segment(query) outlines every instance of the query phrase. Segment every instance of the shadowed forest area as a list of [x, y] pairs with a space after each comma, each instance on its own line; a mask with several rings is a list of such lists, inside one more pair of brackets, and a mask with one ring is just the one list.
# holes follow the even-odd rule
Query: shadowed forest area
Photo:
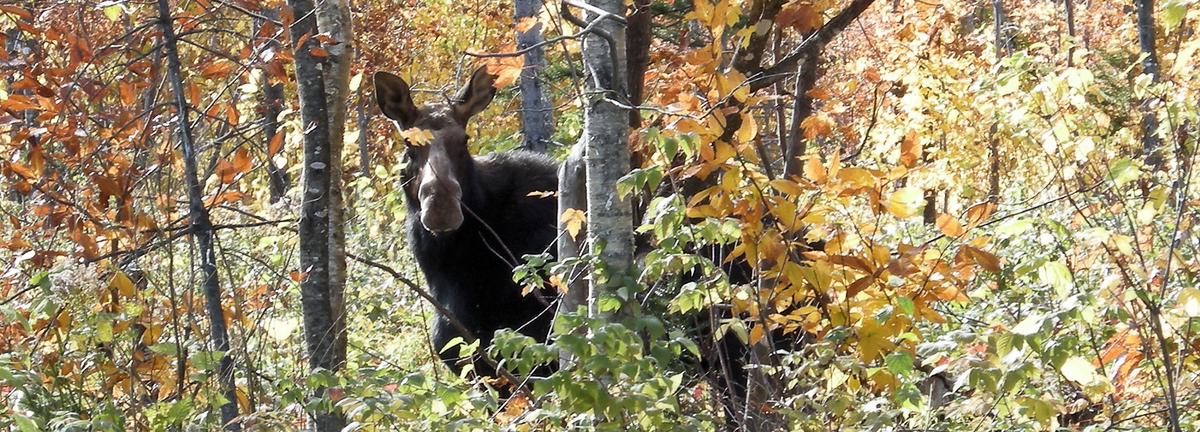
[[1193, 174], [1200, 124], [1200, 7], [1195, 0], [195, 0], [2, 0], [0, 18], [0, 429], [16, 431], [269, 431], [618, 430], [840, 431], [1200, 430], [1200, 236], [1200, 181]]

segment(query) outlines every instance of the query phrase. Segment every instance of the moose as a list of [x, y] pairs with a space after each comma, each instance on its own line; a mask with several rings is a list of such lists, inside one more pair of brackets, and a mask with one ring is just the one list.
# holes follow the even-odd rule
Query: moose
[[[558, 164], [552, 158], [522, 149], [475, 158], [469, 151], [467, 129], [468, 121], [487, 107], [495, 95], [495, 77], [480, 67], [453, 99], [416, 106], [410, 85], [401, 77], [382, 71], [374, 75], [377, 102], [383, 114], [401, 131], [419, 129], [433, 135], [426, 143], [406, 142], [404, 158], [408, 161], [400, 176], [407, 209], [406, 229], [412, 251], [434, 297], [452, 316], [436, 313], [431, 341], [441, 360], [457, 375], [469, 361], [479, 376], [496, 376], [497, 371], [480, 357], [465, 358], [458, 346], [449, 347], [450, 341], [463, 336], [452, 320], [456, 319], [479, 343], [481, 350], [489, 346], [496, 330], [512, 328], [541, 342], [548, 340], [557, 294], [553, 289], [537, 290], [527, 295], [513, 279], [513, 271], [524, 255], [549, 253], [553, 257], [556, 253], [558, 209], [556, 200], [547, 197], [558, 188]], [[736, 401], [746, 398], [747, 375], [744, 368], [749, 347], [730, 336], [706, 350], [702, 364], [716, 388], [723, 389], [721, 397], [728, 419], [737, 424]], [[726, 263], [723, 267], [734, 283], [746, 283], [752, 277], [746, 263]], [[729, 251], [698, 251], [714, 258]], [[693, 329], [704, 331], [704, 324]]]
[[[557, 202], [546, 193], [558, 189], [557, 163], [548, 156], [521, 150], [475, 157], [469, 153], [467, 127], [469, 120], [488, 106], [497, 92], [493, 85], [496, 78], [481, 66], [453, 99], [417, 106], [413, 101], [411, 87], [400, 77], [383, 71], [374, 75], [377, 102], [383, 114], [400, 130], [419, 129], [433, 134], [427, 143], [406, 142], [405, 153], [407, 164], [400, 176], [408, 214], [407, 233], [412, 251], [434, 297], [453, 317], [437, 313], [433, 327], [432, 342], [441, 360], [457, 374], [467, 361], [458, 348], [446, 346], [457, 337], [464, 337], [450, 320], [456, 319], [485, 350], [497, 329], [513, 328], [540, 341], [546, 341], [554, 313], [552, 289], [522, 295], [522, 289], [512, 278], [513, 271], [525, 254], [555, 253]], [[473, 361], [476, 375], [495, 376], [495, 369], [476, 355]]]

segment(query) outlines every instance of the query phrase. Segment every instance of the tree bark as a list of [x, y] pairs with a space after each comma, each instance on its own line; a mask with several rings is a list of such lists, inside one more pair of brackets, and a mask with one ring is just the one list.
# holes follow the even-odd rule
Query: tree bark
[[1065, 16], [1068, 33], [1071, 39], [1071, 42], [1067, 51], [1067, 63], [1068, 67], [1073, 66], [1073, 54], [1076, 35], [1075, 21], [1073, 0], [1064, 0], [1065, 10]]
[[345, 294], [347, 279], [345, 240], [345, 211], [343, 167], [342, 161], [347, 115], [347, 104], [349, 89], [350, 67], [354, 56], [353, 39], [349, 6], [345, 0], [334, 1], [327, 0], [316, 3], [316, 13], [320, 32], [333, 38], [333, 42], [325, 47], [329, 54], [325, 63], [328, 67], [323, 75], [329, 128], [329, 233], [330, 304], [334, 319], [334, 349], [336, 369], [341, 369], [346, 361], [347, 340], [345, 318]]
[[[594, 27], [606, 37], [590, 32], [583, 42], [583, 63], [590, 75], [586, 85], [587, 97], [584, 113], [584, 135], [587, 187], [587, 219], [588, 241], [602, 263], [602, 268], [594, 269], [590, 280], [589, 313], [594, 316], [612, 316], [611, 311], [601, 311], [600, 304], [601, 298], [616, 298], [622, 303], [618, 315], [627, 308], [629, 299], [621, 299], [618, 292], [632, 264], [634, 248], [631, 204], [628, 197], [621, 197], [616, 191], [617, 180], [630, 171], [629, 120], [627, 113], [611, 100], [627, 99], [625, 30], [621, 23], [589, 13], [589, 19], [604, 19]], [[589, 0], [589, 4], [612, 15], [623, 17], [625, 10], [624, 0]]]
[[[522, 106], [521, 110], [522, 132], [524, 139], [523, 147], [531, 151], [544, 152], [549, 148], [554, 128], [553, 109], [545, 95], [539, 73], [545, 66], [545, 55], [542, 46], [531, 50], [525, 54], [524, 66], [521, 72], [519, 86]], [[518, 21], [524, 18], [536, 17], [542, 6], [542, 0], [514, 0], [514, 17]], [[543, 42], [542, 25], [540, 21], [527, 31], [517, 34], [517, 49], [521, 50]]]
[[[264, 148], [267, 155], [266, 168], [268, 176], [270, 203], [277, 203], [285, 194], [290, 182], [285, 169], [277, 165], [274, 159], [276, 155], [271, 153], [271, 144], [280, 132], [278, 117], [283, 110], [284, 102], [284, 91], [283, 84], [279, 82], [272, 82], [269, 66], [265, 64], [262, 68], [263, 76], [263, 93], [262, 97], [264, 144]], [[265, 41], [265, 53], [271, 53], [269, 62], [276, 62], [283, 61], [276, 56], [283, 49], [277, 37], [272, 36]], [[267, 25], [263, 19], [254, 18], [254, 33], [256, 40], [263, 25]], [[263, 12], [267, 18], [277, 18], [279, 14], [278, 10], [272, 9]]]
[[218, 380], [223, 397], [228, 401], [220, 407], [223, 428], [228, 431], [241, 431], [241, 425], [237, 422], [238, 412], [233, 362], [221, 299], [221, 291], [216, 265], [213, 228], [208, 211], [204, 204], [202, 185], [198, 179], [197, 152], [190, 128], [189, 111], [182, 79], [178, 47], [168, 0], [158, 0], [159, 23], [163, 34], [164, 49], [167, 58], [168, 78], [171, 82], [179, 128], [178, 135], [184, 157], [184, 173], [189, 205], [189, 230], [197, 244], [201, 261], [202, 286], [206, 302], [206, 309], [210, 322], [210, 336], [214, 350], [223, 354], [218, 367]]
[[357, 138], [357, 142], [359, 158], [359, 176], [370, 176], [370, 160], [368, 134], [370, 117], [367, 108], [367, 103], [370, 93], [363, 91], [360, 86], [359, 92], [357, 110], [359, 134]]
[[[1156, 50], [1156, 32], [1153, 14], [1154, 0], [1134, 0], [1137, 7], [1137, 25], [1139, 44], [1143, 57], [1143, 72], [1151, 77], [1152, 83], [1160, 82], [1159, 65]], [[1148, 166], [1154, 171], [1161, 169], [1163, 158], [1161, 151], [1162, 141], [1157, 137], [1158, 119], [1152, 109], [1153, 98], [1148, 98], [1141, 103], [1142, 119], [1142, 154]]]
[[812, 97], [807, 94], [813, 89], [818, 78], [818, 64], [820, 56], [820, 49], [818, 52], [804, 58], [796, 74], [796, 80], [794, 102], [787, 146], [784, 153], [785, 163], [783, 178], [788, 178], [794, 175], [799, 175], [802, 171], [803, 163], [799, 160], [807, 151], [807, 140], [805, 140], [801, 131], [801, 125], [812, 113], [814, 108]]
[[[587, 231], [584, 229], [572, 235], [567, 229], [566, 223], [562, 222], [561, 215], [569, 209], [584, 211], [587, 206], [586, 168], [584, 154], [584, 143], [581, 142], [574, 146], [559, 170], [558, 209], [560, 220], [558, 227], [560, 235], [557, 244], [557, 258], [560, 262], [580, 257], [583, 252], [583, 239], [587, 239]], [[568, 278], [564, 281], [567, 289], [560, 302], [556, 313], [557, 317], [567, 313], [574, 313], [588, 304], [589, 294], [587, 279], [584, 277], [586, 269], [575, 267], [568, 272]], [[560, 363], [564, 367], [574, 361], [569, 352], [563, 351], [560, 355]]]
[[[628, 64], [628, 94], [631, 107], [642, 104], [645, 75], [650, 62], [649, 51], [653, 35], [651, 31], [652, 17], [650, 9], [651, 0], [632, 0], [632, 13], [628, 15], [626, 56]], [[636, 129], [641, 126], [641, 118], [639, 109], [633, 109], [628, 111], [630, 128]]]
[[1005, 28], [1006, 23], [1003, 6], [1000, 0], [992, 0], [995, 32], [995, 40], [996, 58], [1007, 56], [1012, 50], [1011, 41]]
[[[314, 35], [320, 34], [312, 0], [287, 0], [297, 20], [291, 27], [291, 41], [305, 40], [302, 46], [293, 46], [294, 60], [304, 134], [304, 172], [302, 184], [303, 196], [299, 226], [300, 269], [304, 276], [300, 284], [302, 310], [306, 345], [310, 369], [336, 371], [340, 364], [337, 347], [337, 317], [333, 309], [332, 266], [330, 261], [331, 213], [334, 165], [330, 128], [330, 113], [326, 91], [325, 70], [332, 70], [333, 65], [311, 53], [322, 45]], [[345, 425], [345, 418], [335, 410], [316, 408], [309, 415], [317, 431], [340, 431]], [[314, 390], [314, 398], [321, 398], [327, 394], [325, 387]]]

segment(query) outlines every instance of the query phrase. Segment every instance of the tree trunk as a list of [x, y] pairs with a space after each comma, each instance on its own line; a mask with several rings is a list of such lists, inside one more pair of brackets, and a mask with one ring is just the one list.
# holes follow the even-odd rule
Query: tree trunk
[[329, 246], [330, 296], [331, 310], [334, 316], [334, 333], [335, 337], [334, 352], [336, 369], [343, 367], [346, 361], [347, 340], [345, 318], [345, 293], [347, 277], [345, 242], [345, 210], [343, 169], [342, 158], [347, 116], [347, 104], [349, 89], [350, 67], [354, 57], [353, 39], [349, 6], [345, 0], [335, 1], [326, 0], [316, 3], [318, 26], [321, 32], [333, 38], [333, 42], [325, 47], [329, 54], [324, 75], [327, 113], [329, 125], [329, 174], [330, 178], [329, 197]]
[[[645, 74], [650, 62], [649, 51], [653, 35], [651, 31], [652, 17], [650, 9], [651, 0], [632, 0], [632, 13], [628, 15], [626, 56], [628, 64], [628, 94], [631, 107], [642, 104]], [[633, 109], [628, 112], [630, 128], [637, 129], [641, 126], [641, 118], [639, 109]]]
[[1067, 63], [1068, 67], [1073, 66], [1073, 54], [1076, 35], [1075, 21], [1073, 0], [1064, 0], [1067, 30], [1071, 40], [1067, 53]]
[[[1153, 15], [1154, 4], [1153, 0], [1134, 0], [1137, 7], [1137, 25], [1139, 44], [1143, 57], [1143, 72], [1151, 77], [1153, 83], [1160, 82], [1159, 65], [1156, 52], [1156, 32]], [[1159, 170], [1163, 161], [1161, 151], [1162, 141], [1157, 137], [1158, 120], [1151, 106], [1153, 98], [1148, 98], [1141, 103], [1142, 119], [1142, 154], [1150, 168], [1155, 171]]]
[[189, 229], [198, 246], [201, 262], [202, 286], [206, 302], [206, 311], [210, 320], [210, 336], [214, 350], [223, 354], [218, 367], [218, 380], [224, 398], [228, 401], [220, 407], [223, 429], [230, 431], [240, 431], [242, 426], [237, 422], [238, 412], [233, 362], [221, 299], [221, 291], [216, 265], [213, 228], [208, 211], [204, 204], [202, 187], [197, 176], [197, 150], [192, 136], [176, 38], [168, 0], [158, 0], [158, 9], [168, 67], [168, 78], [171, 82], [176, 108], [177, 120], [179, 128], [178, 134], [184, 158], [184, 178], [187, 190], [189, 206]]
[[367, 102], [369, 97], [368, 92], [363, 91], [360, 86], [359, 92], [357, 110], [359, 134], [357, 138], [357, 142], [359, 157], [359, 176], [370, 176], [370, 161], [368, 135], [370, 117], [367, 108]]
[[[628, 299], [620, 299], [617, 292], [632, 264], [634, 248], [631, 204], [628, 197], [621, 197], [616, 191], [617, 180], [630, 171], [630, 154], [628, 142], [629, 120], [627, 112], [609, 99], [626, 100], [625, 34], [623, 25], [611, 19], [605, 19], [595, 26], [605, 37], [590, 32], [583, 42], [583, 59], [590, 76], [586, 86], [589, 97], [584, 109], [584, 135], [587, 187], [587, 228], [590, 247], [596, 252], [604, 268], [594, 269], [590, 282], [589, 313], [595, 316], [610, 316], [621, 311], [601, 310], [599, 300], [603, 298], [615, 298], [622, 302], [622, 311], [628, 306]], [[624, 16], [624, 0], [589, 0], [590, 5], [617, 16]], [[589, 19], [600, 19], [593, 13], [589, 13]]]
[[[566, 160], [562, 164], [559, 171], [558, 212], [560, 216], [569, 209], [584, 211], [587, 206], [587, 192], [584, 142], [580, 142], [573, 147]], [[568, 278], [564, 281], [567, 290], [560, 302], [556, 313], [559, 317], [564, 314], [577, 312], [579, 308], [588, 305], [589, 294], [588, 285], [585, 276], [586, 269], [577, 266], [568, 272]], [[587, 230], [583, 229], [572, 236], [561, 218], [558, 226], [560, 234], [557, 244], [557, 258], [560, 262], [579, 257], [583, 252], [583, 239], [587, 239]], [[560, 354], [560, 364], [565, 367], [573, 362], [570, 354], [565, 351]]]
[[[303, 196], [299, 226], [300, 268], [304, 275], [300, 285], [305, 337], [310, 369], [336, 371], [340, 364], [337, 351], [336, 316], [333, 309], [332, 270], [330, 261], [331, 217], [333, 165], [330, 120], [325, 83], [324, 71], [332, 69], [332, 65], [311, 53], [322, 46], [319, 38], [310, 37], [319, 33], [312, 0], [288, 0], [297, 20], [291, 27], [291, 41], [305, 40], [303, 46], [293, 46], [294, 60], [304, 134], [304, 172], [302, 184]], [[345, 425], [345, 419], [336, 410], [320, 408], [321, 404], [314, 404], [319, 407], [309, 413], [317, 431], [340, 431]], [[313, 397], [318, 398], [325, 396], [327, 388], [316, 388]]]
[[[269, 75], [270, 68], [265, 65], [262, 69], [263, 73], [263, 87], [262, 104], [263, 114], [264, 148], [267, 155], [266, 168], [268, 174], [270, 202], [275, 203], [281, 200], [285, 194], [290, 182], [285, 169], [277, 165], [275, 161], [276, 154], [272, 153], [271, 143], [278, 139], [282, 142], [283, 138], [280, 134], [278, 117], [283, 110], [284, 100], [284, 90], [282, 82], [272, 82], [273, 77]], [[276, 56], [283, 49], [277, 37], [273, 36], [265, 41], [266, 50], [277, 54], [271, 56], [271, 62], [283, 61]], [[254, 18], [254, 33], [256, 40], [263, 25], [267, 25], [263, 19]], [[264, 11], [264, 15], [270, 18], [275, 18], [279, 16], [278, 10], [273, 9]]]
[[1003, 6], [1000, 0], [992, 0], [995, 32], [995, 40], [996, 58], [1007, 56], [1012, 50], [1011, 42], [1007, 35], [1008, 33], [1005, 28], [1006, 23]]
[[[544, 153], [550, 145], [554, 128], [552, 108], [544, 93], [539, 74], [545, 65], [545, 56], [543, 47], [537, 47], [526, 53], [524, 66], [521, 72], [519, 86], [522, 106], [521, 110], [522, 128], [525, 149]], [[524, 18], [535, 18], [542, 7], [542, 0], [514, 0], [514, 17], [518, 21]], [[524, 49], [543, 42], [541, 22], [517, 36], [517, 50]]]
[[799, 159], [807, 152], [807, 143], [801, 131], [801, 125], [813, 112], [813, 99], [808, 94], [813, 88], [818, 78], [818, 64], [820, 56], [820, 51], [805, 58], [796, 74], [795, 96], [791, 121], [791, 125], [788, 136], [788, 144], [784, 154], [785, 164], [783, 179], [795, 175], [799, 175], [802, 171], [803, 164]]

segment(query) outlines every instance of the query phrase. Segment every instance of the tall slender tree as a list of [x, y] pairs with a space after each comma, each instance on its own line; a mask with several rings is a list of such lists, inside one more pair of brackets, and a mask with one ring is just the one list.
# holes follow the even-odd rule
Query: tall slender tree
[[[540, 45], [543, 41], [541, 22], [535, 22], [532, 26], [517, 35], [517, 50], [530, 49], [524, 55], [524, 67], [520, 73], [519, 89], [521, 97], [521, 110], [522, 132], [524, 139], [523, 147], [532, 151], [545, 152], [551, 143], [551, 136], [554, 130], [553, 109], [546, 96], [540, 74], [546, 63], [544, 50]], [[525, 19], [535, 19], [543, 5], [542, 0], [514, 0], [514, 16], [518, 23]]]
[[[334, 285], [340, 276], [344, 284], [344, 263], [341, 270], [331, 257], [331, 243], [338, 241], [332, 225], [340, 213], [340, 158], [341, 136], [335, 141], [332, 130], [342, 126], [333, 124], [339, 110], [344, 121], [345, 105], [337, 100], [332, 104], [330, 95], [343, 94], [335, 79], [326, 76], [339, 74], [333, 59], [342, 54], [330, 50], [350, 40], [334, 38], [333, 45], [326, 45], [316, 36], [321, 33], [313, 0], [288, 0], [297, 21], [290, 27], [304, 135], [304, 161], [303, 198], [299, 225], [301, 270], [304, 276], [300, 285], [305, 338], [310, 368], [316, 371], [338, 371], [344, 361], [344, 337], [340, 334], [341, 294]], [[317, 431], [339, 431], [346, 425], [345, 417], [322, 404], [312, 404], [316, 409], [309, 414]], [[313, 397], [324, 398], [328, 388], [316, 388]], [[330, 28], [329, 35], [342, 35], [338, 29]], [[342, 45], [341, 49], [348, 49], [348, 45]]]
[[625, 36], [625, 5], [623, 0], [591, 0], [586, 17], [587, 21], [602, 20], [594, 25], [595, 30], [586, 36], [583, 45], [583, 62], [587, 72], [583, 143], [585, 152], [587, 187], [587, 231], [589, 245], [597, 252], [603, 268], [594, 270], [590, 283], [589, 312], [595, 316], [606, 315], [606, 311], [600, 310], [600, 298], [618, 296], [617, 288], [623, 283], [623, 277], [632, 264], [634, 250], [632, 218], [632, 209], [630, 201], [616, 192], [617, 181], [630, 171], [629, 130], [629, 117], [622, 105], [628, 103]]
[[206, 304], [206, 309], [210, 322], [210, 337], [215, 351], [222, 353], [218, 368], [218, 380], [224, 398], [228, 401], [220, 408], [223, 427], [228, 431], [240, 431], [233, 362], [221, 299], [221, 289], [217, 271], [214, 244], [214, 231], [208, 210], [205, 206], [202, 186], [198, 179], [197, 150], [193, 137], [189, 117], [189, 105], [186, 98], [181, 70], [180, 59], [170, 6], [167, 0], [159, 0], [157, 6], [168, 70], [167, 78], [170, 82], [174, 99], [178, 125], [178, 138], [182, 149], [184, 164], [184, 178], [187, 191], [189, 210], [189, 231], [197, 244], [201, 267], [201, 281]]

